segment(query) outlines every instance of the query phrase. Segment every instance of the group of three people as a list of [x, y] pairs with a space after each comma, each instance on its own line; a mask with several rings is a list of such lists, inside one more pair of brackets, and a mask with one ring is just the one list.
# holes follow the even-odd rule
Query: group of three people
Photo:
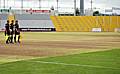
[[[9, 20], [7, 20], [7, 23], [5, 25], [5, 32], [6, 40], [6, 44], [12, 43], [16, 42], [15, 43], [17, 42], [20, 43], [20, 31], [19, 27], [18, 20], [15, 21], [15, 25], [14, 22], [14, 20], [11, 21], [11, 24]], [[13, 41], [14, 38], [14, 42]], [[19, 40], [16, 40], [17, 39]]]

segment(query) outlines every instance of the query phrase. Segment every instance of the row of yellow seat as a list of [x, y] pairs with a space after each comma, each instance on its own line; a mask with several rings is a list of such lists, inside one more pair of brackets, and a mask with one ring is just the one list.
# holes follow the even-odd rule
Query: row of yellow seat
[[110, 32], [114, 31], [115, 28], [120, 28], [120, 16], [51, 16], [51, 18], [54, 24], [57, 31], [62, 32], [67, 32], [71, 31], [76, 32], [74, 31], [79, 32], [79, 31], [83, 32], [88, 32], [92, 31], [92, 28], [102, 28], [102, 31], [110, 31]]
[[7, 20], [11, 21], [10, 22], [10, 24], [12, 20], [15, 21], [15, 15], [8, 15]]

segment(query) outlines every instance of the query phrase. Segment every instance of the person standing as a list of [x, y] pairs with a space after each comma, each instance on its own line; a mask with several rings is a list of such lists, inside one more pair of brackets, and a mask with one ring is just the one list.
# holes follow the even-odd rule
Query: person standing
[[17, 42], [20, 43], [20, 31], [18, 21], [17, 19], [15, 22], [14, 29], [15, 27], [15, 32], [14, 41], [16, 44], [16, 37], [18, 39]]
[[6, 44], [9, 44], [10, 38], [10, 31], [9, 20], [7, 20], [7, 23], [5, 25], [5, 32], [6, 40]]
[[12, 20], [10, 26], [10, 43], [13, 43], [13, 39], [14, 29], [14, 20]]

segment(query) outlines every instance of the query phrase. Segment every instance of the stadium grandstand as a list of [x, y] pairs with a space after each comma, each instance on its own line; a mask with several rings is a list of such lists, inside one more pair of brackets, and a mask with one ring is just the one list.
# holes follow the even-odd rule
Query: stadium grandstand
[[104, 9], [104, 10], [93, 6], [94, 2], [93, 0], [89, 1], [90, 6], [86, 7], [86, 1], [88, 0], [70, 0], [68, 3], [68, 0], [64, 1], [65, 0], [0, 0], [0, 31], [4, 31], [4, 24], [5, 24], [7, 20], [18, 20], [19, 22], [21, 31], [47, 31], [68, 32], [93, 32], [91, 31], [100, 32], [109, 32], [120, 31], [120, 15], [119, 17], [120, 8], [115, 7], [111, 7], [111, 9]]

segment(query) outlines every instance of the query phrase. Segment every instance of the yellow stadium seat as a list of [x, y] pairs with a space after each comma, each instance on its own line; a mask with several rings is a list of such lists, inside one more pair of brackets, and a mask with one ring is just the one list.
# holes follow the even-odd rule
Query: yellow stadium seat
[[113, 32], [115, 28], [120, 28], [120, 16], [51, 16], [51, 20], [52, 20], [55, 27], [57, 31], [62, 32], [62, 31], [65, 32], [63, 31], [68, 32], [80, 32], [78, 31], [83, 32], [88, 32], [92, 31], [92, 28], [101, 28], [103, 32], [108, 32], [106, 31], [111, 32]]

